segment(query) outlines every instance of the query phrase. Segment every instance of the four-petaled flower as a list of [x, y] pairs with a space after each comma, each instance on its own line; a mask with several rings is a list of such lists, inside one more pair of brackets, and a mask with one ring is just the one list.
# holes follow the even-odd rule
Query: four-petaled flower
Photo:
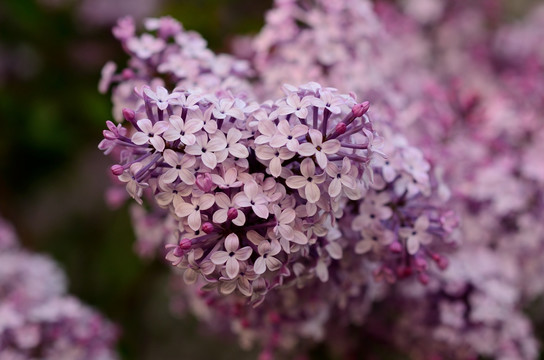
[[188, 155], [181, 155], [177, 153], [170, 149], [166, 149], [163, 154], [165, 162], [171, 167], [161, 176], [161, 180], [165, 183], [171, 183], [179, 178], [182, 182], [188, 185], [193, 185], [195, 182], [195, 176], [190, 170], [194, 165], [196, 163], [196, 159], [192, 156]]
[[215, 201], [214, 195], [210, 194], [204, 194], [200, 197], [192, 196], [190, 204], [185, 202], [180, 203], [175, 206], [175, 212], [177, 216], [182, 217], [187, 217], [189, 227], [195, 231], [199, 229], [202, 221], [201, 216], [201, 212], [210, 208], [214, 205]]
[[269, 143], [271, 147], [277, 148], [281, 147], [285, 145], [290, 151], [296, 152], [299, 146], [299, 142], [298, 138], [304, 136], [308, 133], [308, 126], [300, 124], [293, 127], [292, 128], [286, 120], [281, 120], [277, 126], [277, 133], [270, 139]]
[[254, 266], [254, 270], [256, 274], [263, 274], [267, 268], [271, 271], [275, 271], [281, 268], [282, 262], [273, 256], [276, 255], [281, 251], [281, 247], [278, 241], [275, 240], [270, 242], [266, 241], [262, 241], [258, 246], [258, 252], [260, 256], [255, 261]]
[[266, 161], [270, 161], [269, 166], [270, 174], [275, 177], [280, 177], [282, 170], [282, 161], [290, 159], [295, 155], [295, 153], [285, 148], [275, 149], [267, 145], [261, 145], [256, 148], [256, 154], [259, 159]]
[[317, 163], [322, 169], [326, 168], [328, 162], [327, 155], [335, 154], [340, 150], [341, 146], [340, 142], [335, 139], [328, 140], [324, 142], [323, 139], [323, 135], [320, 131], [315, 129], [309, 130], [309, 135], [311, 139], [311, 143], [307, 142], [299, 145], [297, 151], [300, 155], [308, 157], [315, 155]]
[[328, 175], [333, 178], [328, 187], [328, 192], [331, 197], [335, 197], [339, 195], [343, 187], [345, 187], [352, 190], [356, 188], [356, 182], [355, 177], [350, 174], [352, 171], [351, 164], [350, 160], [346, 157], [344, 157], [341, 170], [333, 163], [328, 163], [325, 170]]
[[228, 213], [230, 209], [235, 209], [237, 215], [232, 221], [235, 225], [240, 226], [244, 226], [246, 219], [244, 212], [238, 209], [238, 206], [224, 193], [217, 193], [215, 196], [215, 201], [219, 208], [213, 215], [213, 221], [218, 224], [226, 223], [228, 217]]
[[231, 232], [225, 239], [224, 247], [226, 251], [217, 251], [212, 254], [210, 258], [215, 265], [222, 265], [226, 263], [226, 274], [230, 279], [234, 279], [239, 274], [240, 266], [240, 262], [246, 261], [252, 255], [252, 249], [248, 246], [239, 249], [239, 239], [237, 235]]
[[228, 155], [226, 151], [224, 151], [227, 144], [224, 136], [213, 136], [210, 140], [206, 134], [198, 136], [195, 144], [186, 147], [185, 152], [195, 156], [200, 156], [204, 165], [213, 170], [217, 165], [217, 163], [225, 160]]
[[238, 207], [251, 207], [254, 213], [259, 217], [264, 219], [268, 218], [269, 214], [269, 210], [267, 206], [268, 202], [267, 198], [262, 192], [258, 185], [253, 181], [248, 181], [244, 186], [244, 191], [238, 193], [234, 196], [233, 201]]
[[430, 224], [428, 217], [424, 215], [420, 215], [417, 219], [412, 227], [404, 227], [399, 230], [399, 235], [406, 239], [406, 244], [407, 250], [410, 255], [414, 255], [420, 248], [421, 244], [425, 245], [430, 243], [432, 240], [432, 235], [426, 231]]
[[146, 96], [150, 98], [152, 102], [156, 103], [157, 107], [161, 110], [165, 110], [169, 104], [173, 100], [177, 98], [181, 95], [179, 92], [174, 92], [170, 94], [168, 93], [167, 89], [161, 86], [158, 86], [156, 92], [152, 91], [149, 87], [145, 86], [143, 90]]
[[142, 145], [148, 143], [150, 143], [157, 151], [162, 152], [165, 148], [165, 143], [164, 139], [160, 135], [168, 129], [169, 125], [166, 121], [159, 121], [154, 124], [148, 119], [142, 119], [137, 121], [137, 124], [141, 131], [134, 133], [132, 137], [132, 142], [137, 145]]
[[288, 177], [286, 181], [287, 186], [293, 189], [299, 189], [304, 188], [304, 192], [307, 199], [310, 203], [315, 203], [320, 199], [321, 193], [318, 184], [325, 182], [325, 174], [315, 175], [315, 166], [313, 160], [309, 158], [305, 158], [301, 164], [300, 169], [302, 176], [296, 175]]
[[165, 132], [163, 136], [165, 140], [174, 142], [172, 141], [180, 140], [180, 142], [186, 145], [193, 145], [196, 140], [195, 133], [199, 131], [205, 125], [201, 120], [193, 118], [186, 121], [184, 121], [181, 117], [176, 115], [172, 115], [169, 119], [170, 124], [170, 128]]

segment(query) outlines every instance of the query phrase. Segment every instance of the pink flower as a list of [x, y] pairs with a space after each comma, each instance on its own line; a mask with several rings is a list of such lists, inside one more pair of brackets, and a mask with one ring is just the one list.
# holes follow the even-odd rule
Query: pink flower
[[191, 119], [184, 121], [181, 117], [176, 115], [172, 115], [169, 119], [170, 127], [164, 134], [164, 139], [171, 142], [179, 140], [186, 145], [193, 145], [196, 140], [195, 134], [204, 126], [203, 122], [197, 119]]
[[150, 88], [146, 86], [143, 90], [145, 94], [151, 99], [151, 102], [154, 102], [160, 110], [164, 110], [168, 107], [169, 103], [173, 100], [177, 98], [181, 95], [179, 92], [174, 92], [171, 94], [168, 93], [167, 89], [161, 86], [157, 86], [156, 92], [153, 92]]
[[226, 138], [226, 149], [233, 157], [238, 158], [246, 158], [249, 156], [249, 152], [246, 146], [237, 142], [242, 138], [242, 134], [237, 128], [231, 128], [228, 132]]
[[297, 138], [304, 136], [308, 133], [308, 126], [299, 124], [292, 128], [286, 120], [281, 120], [277, 126], [277, 133], [270, 139], [269, 143], [271, 147], [278, 148], [286, 145], [290, 151], [296, 152], [299, 146], [299, 142]]
[[305, 119], [308, 115], [308, 107], [312, 105], [312, 102], [315, 98], [312, 96], [306, 96], [302, 99], [295, 93], [290, 93], [284, 103], [281, 104], [279, 108], [275, 112], [279, 115], [284, 115], [295, 114], [299, 118]]
[[155, 197], [158, 205], [162, 207], [168, 207], [173, 202], [174, 207], [179, 206], [179, 204], [184, 202], [183, 197], [188, 196], [192, 193], [192, 186], [189, 186], [183, 183], [175, 184], [169, 183], [161, 184], [161, 191], [156, 194]]
[[177, 153], [170, 149], [164, 150], [163, 156], [166, 163], [172, 167], [161, 176], [161, 180], [165, 183], [171, 183], [179, 178], [184, 183], [188, 185], [193, 185], [195, 182], [195, 177], [193, 173], [190, 169], [192, 168], [196, 161], [195, 157], [188, 155], [182, 155]]
[[343, 187], [345, 187], [352, 190], [356, 188], [356, 182], [355, 177], [350, 174], [352, 171], [351, 165], [351, 161], [346, 157], [344, 156], [341, 170], [333, 163], [328, 163], [325, 170], [328, 175], [333, 178], [329, 185], [328, 192], [331, 197], [335, 197], [339, 195]]
[[142, 130], [137, 132], [132, 136], [133, 143], [137, 145], [141, 145], [149, 143], [158, 151], [162, 152], [165, 147], [165, 141], [160, 135], [166, 131], [169, 126], [167, 122], [163, 121], [159, 121], [154, 124], [148, 119], [142, 119], [137, 121], [137, 125]]
[[234, 279], [239, 273], [240, 267], [240, 263], [248, 259], [252, 253], [251, 247], [247, 246], [239, 249], [239, 239], [237, 235], [232, 233], [226, 237], [224, 245], [226, 251], [217, 251], [212, 254], [210, 258], [215, 265], [222, 265], [226, 263], [226, 271], [227, 275], [230, 279]]
[[267, 268], [271, 271], [275, 271], [281, 268], [282, 262], [273, 256], [276, 255], [282, 250], [280, 244], [276, 241], [268, 242], [263, 240], [258, 246], [258, 252], [261, 256], [256, 259], [254, 265], [254, 270], [256, 274], [263, 274]]
[[407, 249], [409, 254], [414, 255], [419, 249], [421, 244], [429, 244], [432, 240], [432, 236], [426, 231], [430, 224], [428, 217], [424, 215], [420, 215], [412, 227], [404, 227], [399, 230], [399, 235], [406, 239], [406, 243]]
[[215, 201], [214, 195], [210, 194], [205, 194], [199, 197], [195, 196], [191, 196], [191, 204], [184, 202], [179, 203], [175, 207], [175, 211], [176, 215], [183, 218], [187, 217], [189, 227], [195, 231], [200, 229], [201, 223], [201, 212], [210, 208], [214, 205]]
[[196, 138], [196, 143], [192, 145], [186, 147], [185, 152], [192, 155], [196, 156], [200, 156], [203, 164], [209, 168], [213, 170], [217, 165], [217, 163], [222, 161], [227, 157], [227, 153], [223, 151], [226, 147], [227, 144], [224, 136], [216, 136], [208, 139], [208, 135], [204, 134]]
[[[238, 210], [239, 207], [236, 205], [234, 201], [229, 198], [225, 193], [216, 193], [215, 197], [215, 201], [219, 208], [213, 215], [213, 222], [220, 224], [227, 222], [229, 211], [230, 209], [234, 209]], [[236, 212], [237, 216], [232, 221], [235, 225], [239, 226], [243, 226], [246, 222], [246, 218], [244, 212], [240, 210]]]
[[259, 187], [254, 181], [248, 181], [244, 186], [244, 191], [236, 194], [233, 199], [233, 202], [239, 207], [251, 207], [254, 213], [258, 216], [264, 219], [267, 219], [269, 215], [268, 200]]
[[286, 148], [275, 149], [267, 145], [261, 145], [256, 148], [256, 155], [260, 160], [269, 161], [269, 166], [270, 174], [276, 177], [280, 177], [282, 170], [282, 161], [292, 158], [296, 154]]
[[[225, 172], [223, 176], [216, 174], [210, 174], [212, 180], [214, 184], [218, 185], [221, 189], [236, 188], [240, 187], [244, 184], [238, 180], [238, 171], [236, 167], [229, 167]], [[226, 167], [222, 166], [224, 170], [224, 168]]]
[[184, 273], [183, 276], [185, 283], [190, 284], [195, 283], [198, 278], [198, 276], [201, 272], [204, 275], [209, 275], [214, 271], [215, 267], [213, 263], [209, 260], [201, 260], [199, 264], [196, 260], [201, 257], [203, 253], [201, 249], [194, 249], [188, 253], [187, 258], [187, 268]]
[[358, 254], [364, 254], [372, 250], [375, 253], [379, 253], [386, 246], [390, 244], [394, 241], [394, 234], [390, 230], [380, 229], [371, 226], [363, 229], [361, 233], [362, 235], [362, 240], [356, 243], [355, 248], [355, 252]]
[[314, 162], [309, 158], [305, 158], [301, 164], [300, 169], [302, 176], [290, 176], [286, 181], [287, 186], [293, 189], [299, 189], [304, 188], [304, 192], [307, 199], [310, 203], [315, 203], [320, 199], [321, 193], [318, 184], [325, 182], [324, 174], [318, 175], [315, 174], [315, 167]]
[[266, 119], [264, 119], [258, 122], [258, 128], [260, 135], [255, 138], [255, 144], [260, 145], [269, 143], [273, 137], [277, 134], [277, 130], [276, 126], [273, 121]]
[[213, 109], [213, 114], [216, 119], [224, 119], [228, 116], [238, 119], [245, 119], [245, 114], [241, 109], [237, 107], [234, 99], [229, 99], [223, 98], [218, 101]]
[[315, 155], [317, 163], [322, 169], [326, 168], [328, 162], [327, 155], [336, 154], [340, 150], [341, 146], [340, 142], [338, 140], [334, 139], [323, 142], [323, 134], [318, 130], [314, 129], [310, 129], [309, 134], [311, 139], [311, 143], [304, 143], [299, 146], [297, 151], [300, 155], [308, 157]]
[[165, 48], [166, 44], [162, 39], [158, 39], [153, 36], [149, 34], [143, 34], [140, 38], [134, 37], [128, 39], [127, 44], [127, 49], [135, 53], [138, 58], [144, 59], [148, 59], [153, 55], [160, 52]]

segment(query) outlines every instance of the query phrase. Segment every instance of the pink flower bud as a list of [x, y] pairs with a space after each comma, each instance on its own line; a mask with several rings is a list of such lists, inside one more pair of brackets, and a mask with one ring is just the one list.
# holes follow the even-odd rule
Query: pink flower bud
[[237, 218], [238, 216], [238, 210], [235, 208], [229, 208], [227, 212], [227, 217], [229, 220], [233, 220]]
[[269, 350], [265, 350], [261, 352], [258, 357], [258, 360], [273, 360], [273, 356], [271, 352]]
[[419, 257], [417, 258], [415, 258], [415, 263], [418, 269], [423, 271], [428, 269], [428, 265], [424, 258]]
[[125, 108], [122, 110], [123, 116], [127, 121], [132, 122], [135, 118], [135, 113], [133, 110], [126, 108]]
[[201, 174], [197, 175], [196, 180], [196, 184], [199, 189], [205, 192], [210, 192], [213, 186], [213, 182], [209, 173], [203, 173], [205, 174]]
[[340, 135], [345, 133], [347, 128], [347, 125], [345, 123], [341, 122], [342, 123], [338, 123], [335, 128], [335, 134], [336, 134]]
[[209, 234], [213, 232], [214, 231], [214, 227], [212, 223], [208, 222], [206, 222], [202, 224], [202, 231], [207, 234]]
[[122, 71], [122, 76], [124, 80], [128, 80], [133, 78], [134, 76], [135, 75], [133, 70], [127, 68]]
[[111, 171], [115, 176], [119, 176], [123, 174], [124, 170], [123, 166], [118, 164], [116, 164], [110, 167]]
[[423, 285], [427, 285], [428, 284], [430, 279], [427, 273], [420, 273], [418, 277], [418, 279]]
[[364, 103], [354, 105], [354, 106], [352, 109], [352, 113], [357, 117], [363, 116], [369, 109], [370, 105], [371, 104], [367, 101], [363, 102]]
[[402, 251], [402, 245], [397, 241], [390, 244], [389, 249], [391, 252], [396, 253], [401, 253]]

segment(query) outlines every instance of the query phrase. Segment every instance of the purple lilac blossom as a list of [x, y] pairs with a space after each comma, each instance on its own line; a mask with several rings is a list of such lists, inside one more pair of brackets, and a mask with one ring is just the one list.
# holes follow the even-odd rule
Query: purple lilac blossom
[[[64, 273], [49, 257], [33, 254], [19, 247], [14, 231], [4, 220], [0, 219], [0, 284], [0, 359], [52, 359], [104, 360], [117, 358], [113, 348], [118, 335], [115, 326], [105, 319], [97, 312], [83, 304], [77, 299], [66, 294], [66, 279]], [[9, 248], [4, 246], [9, 243]]]
[[[171, 91], [161, 86], [135, 88], [133, 107], [123, 109], [125, 125], [109, 123], [99, 148], [120, 161], [110, 169], [135, 200], [151, 208], [147, 214], [137, 207], [133, 212], [136, 230], [141, 240], [137, 248], [142, 254], [152, 254], [157, 245], [167, 242], [167, 261], [181, 270], [185, 284], [181, 298], [187, 298], [194, 312], [216, 329], [234, 329], [243, 344], [260, 343], [264, 356], [282, 350], [293, 351], [298, 339], [324, 340], [330, 326], [363, 323], [372, 303], [384, 297], [390, 285], [400, 280], [415, 278], [420, 284], [427, 284], [434, 271], [448, 267], [446, 253], [456, 246], [451, 236], [456, 224], [456, 216], [444, 206], [448, 191], [420, 150], [412, 146], [385, 121], [378, 123], [372, 118], [389, 119], [384, 106], [371, 110], [368, 102], [358, 102], [353, 94], [348, 95], [314, 82], [280, 86], [283, 96], [277, 98], [275, 90], [251, 92], [244, 90], [193, 89], [190, 84], [170, 84]], [[158, 49], [163, 45], [148, 36], [146, 42]], [[253, 101], [266, 93], [277, 100]], [[113, 97], [115, 105], [128, 106], [125, 100]], [[133, 35], [133, 24], [129, 21], [125, 33]], [[331, 296], [316, 299], [314, 294], [324, 292]], [[194, 84], [200, 83], [203, 74], [195, 74]], [[106, 82], [112, 71], [105, 67]], [[148, 76], [144, 80], [151, 83], [156, 80]], [[323, 310], [316, 319], [316, 309]], [[315, 304], [307, 310], [306, 303]]]

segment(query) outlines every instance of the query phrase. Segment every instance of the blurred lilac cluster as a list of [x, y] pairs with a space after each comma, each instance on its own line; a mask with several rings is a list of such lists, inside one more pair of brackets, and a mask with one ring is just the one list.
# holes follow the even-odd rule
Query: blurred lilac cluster
[[99, 360], [117, 359], [114, 347], [118, 334], [117, 328], [95, 311], [83, 304], [76, 298], [66, 294], [66, 280], [64, 274], [52, 260], [46, 256], [33, 254], [20, 248], [15, 233], [9, 224], [0, 218], [0, 359], [12, 360], [39, 359], [58, 359]]
[[[125, 123], [109, 123], [100, 148], [117, 159], [111, 170], [132, 197], [145, 206], [132, 209], [138, 250], [149, 257], [166, 244], [166, 258], [184, 278], [173, 276], [175, 310], [189, 309], [214, 331], [236, 333], [244, 347], [259, 343], [265, 360], [283, 351], [303, 354], [314, 341], [323, 341], [340, 354], [362, 358], [376, 356], [374, 344], [384, 344], [417, 359], [478, 358], [535, 359], [539, 352], [530, 320], [522, 310], [544, 293], [544, 239], [542, 233], [544, 165], [540, 155], [543, 149], [544, 54], [538, 40], [544, 35], [544, 9], [538, 9], [520, 23], [502, 24], [503, 12], [497, 1], [466, 2], [417, 0], [396, 3], [359, 0], [277, 0], [260, 33], [253, 38], [240, 38], [234, 46], [240, 58], [213, 56], [199, 37], [199, 54], [186, 49], [194, 46], [177, 39], [198, 38], [170, 18], [147, 20], [145, 33], [138, 37], [130, 20], [122, 19], [114, 31], [131, 57], [128, 67], [114, 75], [114, 65], [106, 65], [101, 89], [113, 85], [114, 112], [124, 114]], [[120, 192], [112, 190], [110, 199], [118, 201]]]

